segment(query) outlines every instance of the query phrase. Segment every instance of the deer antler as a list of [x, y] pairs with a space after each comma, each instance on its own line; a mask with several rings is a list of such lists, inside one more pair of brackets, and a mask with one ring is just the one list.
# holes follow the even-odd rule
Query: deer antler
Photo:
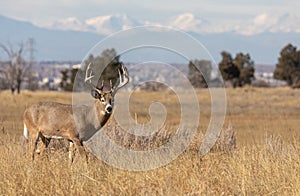
[[86, 69], [85, 80], [86, 83], [87, 81], [89, 85], [94, 89], [96, 89], [96, 86], [92, 83], [91, 79], [96, 75], [93, 75], [93, 72], [91, 68], [90, 67], [91, 63], [89, 63]]
[[[121, 66], [118, 70], [119, 78], [119, 84], [113, 88], [112, 83], [110, 80], [110, 85], [111, 91], [109, 91], [113, 93], [115, 92], [122, 87], [128, 83], [129, 79], [128, 72], [126, 68], [122, 63]], [[98, 87], [94, 85], [91, 80], [95, 75], [93, 75], [93, 71], [90, 66], [91, 66], [91, 63], [89, 63], [86, 70], [85, 77], [85, 82], [88, 82], [92, 89], [96, 89], [102, 91], [102, 90], [104, 86], [104, 81], [102, 81], [101, 86], [102, 87], [96, 88]]]
[[111, 91], [114, 93], [115, 92], [122, 87], [128, 83], [129, 79], [129, 77], [127, 69], [122, 62], [121, 66], [122, 67], [118, 69], [119, 79], [119, 84], [111, 89]]

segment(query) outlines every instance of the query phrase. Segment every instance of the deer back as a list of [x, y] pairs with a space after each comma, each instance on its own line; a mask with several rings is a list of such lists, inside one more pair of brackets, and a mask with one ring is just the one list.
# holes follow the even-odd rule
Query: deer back
[[44, 135], [65, 137], [66, 133], [67, 135], [66, 130], [74, 130], [75, 126], [73, 118], [72, 108], [71, 105], [57, 103], [49, 102], [39, 102], [32, 105], [25, 110], [24, 115], [24, 122], [29, 130], [35, 130], [42, 133]]

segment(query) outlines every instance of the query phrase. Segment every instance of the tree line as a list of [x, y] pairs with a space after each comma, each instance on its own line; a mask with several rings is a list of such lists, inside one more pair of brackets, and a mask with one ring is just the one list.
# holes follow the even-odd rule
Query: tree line
[[274, 72], [274, 78], [279, 80], [283, 80], [287, 82], [288, 85], [294, 88], [300, 88], [300, 51], [296, 49], [298, 48], [297, 47], [292, 45], [293, 44], [288, 44], [281, 50], [279, 60], [278, 58], [278, 63], [276, 64], [276, 68]]
[[[236, 54], [236, 55], [233, 59], [232, 55], [228, 52], [224, 50], [221, 54], [222, 58], [218, 65], [219, 71], [225, 83], [225, 86], [240, 87], [247, 85], [252, 85], [255, 78], [255, 71], [254, 62], [248, 53], [245, 54], [241, 52]], [[285, 81], [287, 85], [293, 88], [300, 88], [300, 50], [297, 50], [297, 47], [291, 44], [287, 44], [281, 51], [276, 65], [273, 74], [274, 79]], [[212, 81], [211, 77], [212, 65], [210, 61], [202, 60], [191, 60], [189, 63], [189, 72], [188, 76], [191, 83], [194, 87], [199, 88], [208, 87], [207, 83]]]
[[[7, 61], [0, 61], [0, 88], [9, 88], [13, 93], [15, 90], [20, 94], [22, 82], [27, 81], [30, 90], [34, 90], [37, 89], [37, 78], [34, 77], [31, 67], [33, 60], [33, 41], [32, 39], [24, 43], [19, 44], [17, 49], [13, 48], [11, 44], [5, 45], [0, 43], [0, 51], [7, 57]], [[251, 85], [255, 79], [254, 75], [255, 71], [254, 62], [251, 58], [250, 54], [239, 52], [233, 57], [228, 51], [223, 51], [221, 54], [222, 58], [218, 65], [219, 72], [227, 86], [238, 87], [242, 87], [246, 85]], [[280, 52], [280, 55], [273, 74], [274, 79], [286, 81], [286, 84], [294, 88], [300, 88], [300, 50], [291, 44], [287, 44]], [[86, 67], [89, 63], [93, 63], [93, 67], [99, 70], [93, 70], [99, 72], [100, 72], [101, 77], [96, 79], [99, 81], [105, 81], [106, 85], [109, 85], [109, 81], [111, 81], [113, 85], [117, 82], [118, 72], [116, 71], [121, 64], [120, 58], [117, 54], [116, 50], [112, 48], [103, 51], [100, 55], [96, 56], [90, 55], [84, 63]], [[208, 82], [211, 84], [218, 84], [220, 81], [216, 78], [212, 78], [212, 62], [207, 60], [200, 60], [197, 59], [189, 61], [188, 67], [188, 77], [192, 85], [197, 88], [208, 88]], [[83, 71], [77, 68], [69, 70], [68, 69], [61, 71], [62, 78], [60, 85], [61, 89], [68, 91], [72, 91], [76, 76], [81, 77], [85, 77]]]
[[[228, 52], [224, 51], [220, 54], [222, 55], [222, 59], [218, 66], [221, 75], [223, 79], [227, 86], [237, 87], [241, 87], [247, 84], [251, 84], [251, 82], [254, 78], [254, 73], [255, 71], [254, 66], [254, 62], [251, 58], [249, 54], [240, 53], [236, 54], [235, 58], [232, 58], [232, 55]], [[189, 62], [189, 70], [188, 77], [192, 85], [197, 88], [208, 87], [208, 82], [213, 83], [211, 80], [212, 64], [210, 61], [204, 60], [193, 60]], [[217, 81], [214, 83], [220, 83], [221, 81]], [[214, 79], [218, 80], [218, 78]]]
[[[255, 71], [254, 62], [251, 58], [250, 54], [240, 52], [236, 54], [234, 59], [230, 53], [226, 51], [222, 51], [221, 54], [222, 58], [218, 65], [218, 68], [222, 78], [225, 83], [225, 86], [238, 87], [242, 87], [246, 85], [251, 85], [255, 79]], [[286, 81], [287, 85], [296, 88], [300, 88], [300, 53], [294, 45], [289, 44], [281, 50], [274, 73], [274, 79]], [[101, 77], [99, 81], [105, 80], [106, 82], [111, 80], [113, 84], [116, 82], [117, 76], [117, 70], [121, 63], [120, 58], [117, 54], [116, 50], [114, 48], [105, 50], [98, 56], [90, 55], [84, 64], [87, 65], [92, 62], [96, 68], [101, 69], [104, 65], [108, 65], [105, 69], [101, 71]], [[213, 69], [211, 61], [194, 59], [194, 60], [189, 61], [188, 67], [188, 78], [193, 86], [196, 88], [208, 88], [208, 82], [213, 85], [217, 86], [221, 81], [217, 78], [211, 79]], [[61, 88], [67, 91], [72, 91], [72, 89], [76, 74], [82, 75], [85, 73], [80, 73], [80, 69], [74, 69], [72, 70], [66, 70], [62, 71], [62, 77]], [[152, 89], [161, 89], [159, 88], [155, 88], [148, 83], [147, 88]]]

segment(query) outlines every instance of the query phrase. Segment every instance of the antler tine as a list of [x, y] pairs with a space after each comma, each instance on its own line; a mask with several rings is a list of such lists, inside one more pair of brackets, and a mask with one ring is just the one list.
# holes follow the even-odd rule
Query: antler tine
[[100, 90], [102, 91], [104, 87], [104, 80], [102, 80], [101, 85], [99, 89]]
[[88, 84], [94, 89], [97, 87], [92, 83], [91, 79], [94, 77], [93, 72], [90, 67], [91, 63], [89, 63], [86, 70], [85, 78], [85, 82], [90, 82]]
[[113, 87], [112, 80], [109, 80], [110, 84], [110, 88], [113, 89]]
[[[123, 65], [125, 64], [121, 64], [121, 68], [118, 69], [119, 78], [119, 82], [118, 86], [117, 86], [112, 90], [115, 91], [116, 91], [125, 85], [129, 82], [129, 79], [128, 72], [125, 66]], [[121, 73], [122, 70], [122, 75]]]

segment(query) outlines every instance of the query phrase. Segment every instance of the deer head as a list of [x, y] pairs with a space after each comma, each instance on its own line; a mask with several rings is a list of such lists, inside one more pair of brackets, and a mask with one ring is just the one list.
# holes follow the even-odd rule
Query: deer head
[[91, 62], [87, 67], [86, 71], [85, 82], [86, 82], [90, 85], [91, 89], [91, 93], [92, 97], [96, 99], [96, 103], [101, 106], [103, 114], [109, 115], [112, 113], [114, 96], [118, 89], [119, 89], [128, 83], [129, 79], [128, 72], [125, 66], [122, 63], [118, 71], [119, 78], [118, 85], [114, 86], [113, 86], [111, 81], [109, 81], [110, 85], [110, 89], [108, 91], [104, 91], [104, 81], [103, 79], [100, 87], [95, 86], [92, 82], [91, 80], [94, 76], [93, 71], [90, 66]]

